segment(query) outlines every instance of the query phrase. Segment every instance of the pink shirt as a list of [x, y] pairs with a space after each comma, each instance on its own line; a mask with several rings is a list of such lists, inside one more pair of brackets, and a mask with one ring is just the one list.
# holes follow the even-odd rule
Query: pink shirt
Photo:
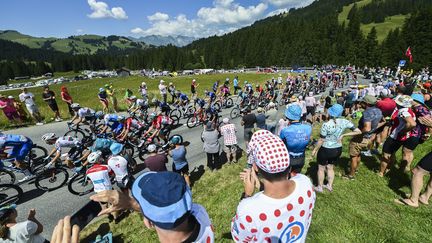
[[7, 106], [2, 110], [6, 113], [9, 113], [16, 112], [16, 110], [14, 106], [13, 105], [13, 101], [10, 99], [6, 99], [4, 100], [0, 100], [0, 106]]

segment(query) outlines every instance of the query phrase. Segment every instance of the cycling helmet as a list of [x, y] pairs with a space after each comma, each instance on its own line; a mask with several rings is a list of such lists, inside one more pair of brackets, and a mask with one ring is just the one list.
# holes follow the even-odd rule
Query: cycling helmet
[[104, 117], [104, 113], [102, 111], [98, 111], [95, 113], [95, 117], [98, 119], [102, 119]]
[[172, 86], [174, 84], [171, 82], [170, 81], [169, 86]]
[[206, 90], [203, 92], [207, 95], [210, 93], [208, 92], [210, 91]]
[[100, 87], [99, 92], [104, 92], [106, 90], [103, 88], [101, 88]]
[[123, 121], [127, 118], [125, 116], [121, 115], [117, 117], [118, 121]]
[[46, 133], [48, 134], [44, 134], [42, 137], [43, 142], [44, 141], [48, 141], [51, 140], [56, 139], [58, 138], [55, 133]]
[[73, 110], [80, 109], [81, 108], [80, 104], [76, 103], [72, 103], [74, 104], [71, 104], [71, 109], [75, 109]]
[[138, 98], [135, 96], [131, 96], [130, 99], [132, 100], [136, 100]]
[[260, 85], [258, 84], [256, 84], [256, 88], [260, 87]]
[[181, 140], [180, 136], [175, 135], [175, 136], [172, 137], [170, 142], [175, 145], [176, 145], [180, 144]]
[[229, 81], [231, 79], [227, 78], [226, 77], [226, 81]]
[[124, 146], [122, 144], [118, 143], [113, 143], [112, 145], [111, 143], [110, 150], [113, 155], [117, 155], [122, 151]]
[[98, 162], [102, 154], [102, 152], [100, 151], [95, 151], [97, 152], [92, 152], [87, 158], [88, 162], [91, 164], [93, 164], [97, 162], [97, 160]]

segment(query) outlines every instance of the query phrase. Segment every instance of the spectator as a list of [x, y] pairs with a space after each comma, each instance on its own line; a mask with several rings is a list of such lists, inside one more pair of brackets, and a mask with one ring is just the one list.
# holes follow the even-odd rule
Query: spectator
[[164, 80], [160, 80], [160, 83], [158, 87], [164, 103], [168, 102], [167, 101], [167, 87], [164, 83], [166, 82]]
[[27, 88], [24, 88], [23, 87], [22, 92], [19, 96], [20, 101], [25, 103], [26, 107], [30, 114], [36, 121], [36, 125], [43, 125], [41, 116], [38, 108], [36, 104], [34, 99], [34, 95], [32, 93], [28, 92]]
[[216, 170], [219, 166], [220, 161], [219, 154], [220, 145], [218, 140], [219, 136], [219, 135], [218, 131], [213, 128], [213, 124], [210, 120], [206, 125], [202, 134], [202, 139], [204, 143], [203, 148], [207, 155], [207, 167], [212, 171]]
[[64, 86], [62, 86], [61, 89], [61, 99], [67, 104], [69, 112], [72, 117], [76, 114], [75, 113], [71, 107], [72, 103], [73, 105], [73, 100], [66, 87]]
[[289, 152], [290, 162], [292, 171], [296, 173], [300, 173], [305, 163], [305, 152], [306, 148], [309, 143], [311, 137], [312, 131], [312, 127], [308, 124], [302, 124], [300, 121], [302, 113], [301, 107], [297, 105], [291, 105], [285, 110], [285, 115], [289, 122], [289, 125], [281, 131], [280, 137], [285, 144]]
[[57, 103], [55, 99], [55, 93], [51, 90], [50, 89], [48, 85], [46, 85], [45, 87], [44, 85], [44, 90], [42, 94], [42, 97], [43, 99], [48, 105], [54, 113], [56, 117], [51, 119], [55, 119], [56, 122], [62, 121]]
[[192, 194], [189, 187], [180, 175], [172, 172], [147, 172], [138, 177], [132, 187], [132, 196], [116, 191], [105, 191], [92, 196], [91, 199], [95, 201], [109, 203], [113, 204], [113, 208], [101, 212], [101, 214], [111, 213], [115, 210], [125, 210], [132, 209], [142, 213], [144, 217], [144, 225], [148, 228], [154, 228], [158, 236], [160, 242], [205, 242], [210, 243], [214, 242], [214, 236], [210, 219], [204, 207], [198, 204], [192, 203]]
[[237, 95], [237, 90], [241, 90], [242, 89], [239, 85], [238, 78], [238, 76], [236, 76], [233, 81], [234, 93], [234, 95]]
[[247, 148], [252, 135], [252, 131], [257, 120], [255, 114], [252, 114], [251, 111], [250, 107], [247, 107], [245, 111], [245, 114], [242, 119], [241, 124], [244, 128], [244, 140]]
[[124, 97], [124, 101], [125, 101], [128, 107], [132, 105], [135, 102], [130, 98], [132, 97], [136, 97], [134, 96], [133, 95], [133, 91], [129, 89], [126, 89]]
[[[320, 137], [317, 145], [312, 152], [313, 157], [317, 155], [318, 167], [317, 178], [318, 176], [318, 185], [314, 190], [318, 192], [323, 192], [323, 187], [331, 192], [333, 191], [334, 171], [334, 163], [338, 160], [342, 153], [343, 139], [344, 137], [362, 134], [360, 130], [354, 126], [352, 122], [343, 118], [338, 118], [342, 116], [344, 109], [342, 105], [336, 104], [331, 107], [328, 110], [329, 121], [323, 124], [321, 128]], [[327, 171], [327, 185], [324, 185], [325, 171]], [[343, 134], [347, 128], [353, 131], [350, 133]]]
[[36, 243], [42, 243], [47, 242], [45, 238], [40, 235], [43, 231], [43, 227], [41, 223], [35, 218], [36, 212], [33, 208], [28, 212], [27, 220], [23, 222], [17, 222], [18, 213], [16, 209], [16, 205], [11, 205], [11, 206], [0, 208], [0, 236], [1, 242], [9, 243], [16, 242], [23, 243], [27, 242]]
[[168, 91], [170, 94], [172, 98], [171, 104], [172, 103], [174, 103], [176, 97], [175, 92], [176, 94], [176, 88], [172, 82], [170, 82], [168, 87]]
[[[376, 107], [380, 109], [383, 115], [384, 120], [389, 121], [391, 120], [391, 116], [393, 112], [396, 108], [396, 102], [391, 98], [392, 96], [391, 92], [387, 89], [383, 89], [380, 94], [381, 100], [377, 101]], [[383, 140], [384, 142], [387, 138], [391, 127], [391, 123], [387, 123], [383, 126], [382, 127], [382, 131], [378, 133], [375, 141], [375, 149], [374, 153], [378, 154], [378, 148], [383, 145]]]
[[166, 154], [164, 153], [157, 153], [157, 148], [155, 144], [151, 144], [147, 146], [147, 150], [149, 153], [148, 157], [144, 160], [144, 163], [145, 167], [152, 171], [160, 172], [161, 171], [167, 171], [166, 164], [168, 163], [168, 159]]
[[14, 124], [15, 123], [21, 124], [22, 122], [17, 110], [15, 108], [13, 100], [4, 96], [0, 94], [0, 109], [2, 109], [5, 115], [9, 121], [10, 122]]
[[348, 94], [345, 97], [345, 106], [344, 104], [345, 112], [345, 116], [347, 116], [352, 113], [352, 108], [354, 104], [355, 95], [351, 88], [348, 90]]
[[268, 130], [274, 134], [276, 129], [277, 123], [277, 116], [278, 116], [275, 103], [271, 102], [270, 102], [268, 106], [268, 109], [266, 113], [266, 118], [267, 118], [266, 122], [267, 130]]
[[8, 98], [12, 103], [16, 110], [19, 116], [21, 121], [24, 121], [28, 119], [27, 114], [24, 109], [21, 102], [17, 101], [13, 96], [8, 96]]
[[200, 84], [197, 84], [195, 79], [193, 79], [191, 85], [191, 89], [192, 99], [194, 99], [194, 101], [197, 97], [197, 89], [199, 85]]
[[109, 112], [109, 108], [108, 95], [105, 89], [100, 87], [98, 95], [99, 100], [102, 105], [102, 109], [103, 113], [107, 113]]
[[119, 111], [118, 106], [117, 98], [115, 96], [115, 90], [112, 85], [113, 84], [106, 84], [105, 87], [107, 94], [110, 100], [112, 105], [113, 105], [113, 108], [116, 113]]
[[303, 99], [303, 96], [299, 96], [298, 99], [298, 103], [301, 108], [302, 113], [301, 116], [301, 121], [305, 121], [306, 119], [307, 110], [306, 103]]
[[403, 152], [401, 169], [409, 171], [411, 169], [407, 166], [410, 165], [413, 159], [413, 152], [421, 140], [416, 135], [416, 131], [415, 129], [417, 125], [416, 120], [416, 115], [412, 109], [413, 99], [409, 96], [405, 95], [401, 95], [396, 99], [397, 109], [393, 113], [391, 118], [392, 120], [392, 126], [389, 137], [388, 137], [383, 146], [383, 154], [379, 174], [382, 178], [387, 171], [387, 168], [395, 162], [395, 154], [403, 145]]
[[141, 93], [143, 99], [146, 100], [147, 100], [147, 87], [145, 82], [142, 82], [139, 88], [139, 92]]
[[[231, 231], [234, 242], [305, 242], [311, 221], [316, 196], [312, 188], [312, 184], [309, 178], [301, 174], [291, 177], [290, 172], [290, 160], [287, 149], [279, 138], [268, 131], [257, 131], [252, 137], [250, 144], [250, 153], [248, 159], [248, 163], [252, 165], [252, 169], [246, 169], [239, 175], [243, 181], [245, 190], [244, 199], [238, 204], [236, 215], [232, 218]], [[259, 185], [257, 174], [263, 179], [264, 190], [253, 195], [254, 187]], [[280, 155], [277, 159], [273, 156], [276, 154]]]
[[362, 134], [353, 137], [350, 142], [349, 147], [349, 151], [351, 159], [351, 165], [349, 174], [342, 178], [353, 180], [361, 159], [360, 155], [362, 150], [368, 149], [373, 140], [373, 135], [377, 128], [383, 125], [382, 118], [383, 118], [382, 113], [375, 105], [378, 100], [373, 96], [367, 95], [362, 99], [360, 101], [360, 105], [364, 110], [362, 113], [361, 119], [359, 121], [358, 128], [361, 130]]
[[224, 149], [223, 149], [226, 155], [228, 164], [232, 162], [237, 163], [237, 138], [236, 134], [237, 130], [236, 129], [235, 124], [231, 123], [230, 122], [228, 118], [223, 118], [223, 123], [220, 128], [221, 135], [223, 136], [224, 140]]
[[257, 110], [256, 121], [257, 128], [262, 129], [267, 129], [266, 123], [266, 119], [265, 110], [261, 107], [260, 106]]
[[316, 119], [315, 112], [316, 108], [315, 108], [317, 104], [315, 97], [313, 97], [314, 92], [309, 92], [308, 97], [305, 98], [306, 108], [306, 112], [307, 110], [306, 116], [311, 115], [311, 120], [312, 124], [314, 124]]
[[170, 142], [174, 145], [174, 148], [170, 150], [168, 154], [172, 157], [173, 161], [172, 167], [172, 171], [181, 174], [184, 178], [188, 186], [189, 185], [190, 186], [189, 168], [188, 163], [186, 156], [187, 152], [185, 146], [184, 146], [180, 143], [181, 141], [179, 137], [174, 135]]
[[327, 111], [332, 105], [332, 98], [329, 96], [328, 95], [325, 99], [325, 104], [324, 106], [325, 110], [324, 108], [324, 113], [327, 113]]

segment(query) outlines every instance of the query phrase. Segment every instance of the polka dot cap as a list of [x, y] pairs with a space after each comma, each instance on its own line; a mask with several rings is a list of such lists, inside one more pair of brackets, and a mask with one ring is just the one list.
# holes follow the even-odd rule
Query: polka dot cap
[[248, 163], [251, 164], [255, 163], [256, 165], [264, 171], [274, 174], [284, 171], [289, 167], [289, 156], [288, 151], [282, 140], [278, 137], [266, 130], [261, 130], [254, 133], [249, 144], [248, 153], [249, 154]]

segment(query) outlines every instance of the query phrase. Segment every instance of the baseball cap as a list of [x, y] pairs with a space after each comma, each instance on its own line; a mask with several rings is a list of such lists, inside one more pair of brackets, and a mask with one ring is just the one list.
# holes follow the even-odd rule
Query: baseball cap
[[259, 130], [253, 134], [251, 140], [249, 144], [248, 152], [249, 156], [248, 159], [248, 163], [251, 164], [255, 163], [259, 168], [268, 173], [274, 174], [279, 173], [284, 171], [288, 168], [290, 164], [290, 160], [287, 148], [281, 139], [277, 136], [266, 130]]
[[229, 122], [229, 118], [224, 118], [223, 121], [223, 123], [228, 124]]
[[155, 144], [151, 144], [147, 146], [147, 151], [151, 153], [156, 151], [156, 145]]
[[302, 110], [300, 106], [296, 104], [292, 104], [294, 105], [289, 105], [286, 110], [285, 113], [286, 118], [296, 121], [301, 119], [302, 111]]
[[343, 112], [344, 108], [339, 104], [334, 104], [333, 106], [328, 109], [328, 114], [332, 117], [336, 118], [341, 116]]
[[175, 228], [186, 220], [190, 214], [192, 203], [192, 194], [184, 179], [180, 174], [172, 172], [147, 172], [138, 177], [135, 181], [132, 187], [132, 195], [139, 204], [143, 215], [157, 227], [168, 230]]
[[424, 97], [423, 95], [418, 93], [415, 93], [411, 95], [411, 97], [414, 101], [423, 105], [425, 105], [424, 102], [425, 102]]
[[401, 95], [397, 97], [395, 101], [396, 101], [396, 104], [402, 107], [406, 108], [410, 108], [412, 105], [413, 98], [409, 97], [411, 96], [405, 95]]
[[376, 97], [375, 97], [371, 95], [366, 95], [363, 97], [364, 98], [359, 101], [364, 102], [371, 105], [375, 105], [377, 101]]

